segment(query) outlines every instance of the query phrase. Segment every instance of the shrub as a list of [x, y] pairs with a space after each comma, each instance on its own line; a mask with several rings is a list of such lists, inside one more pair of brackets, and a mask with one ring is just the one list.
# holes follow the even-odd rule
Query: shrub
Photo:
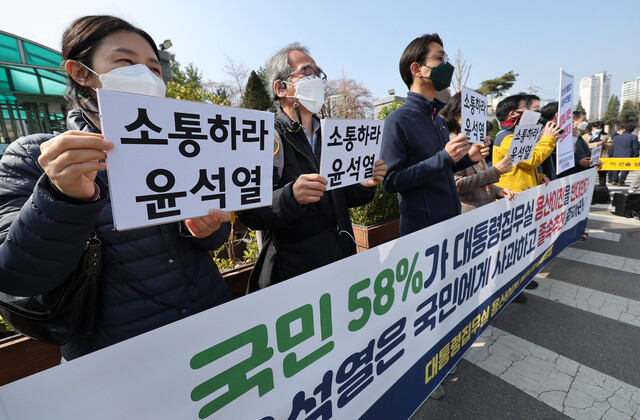
[[385, 191], [382, 184], [377, 184], [376, 191], [373, 200], [369, 203], [363, 206], [356, 208], [349, 209], [352, 223], [363, 226], [370, 226], [392, 220], [399, 217], [399, 210], [397, 198], [397, 194], [391, 194]]

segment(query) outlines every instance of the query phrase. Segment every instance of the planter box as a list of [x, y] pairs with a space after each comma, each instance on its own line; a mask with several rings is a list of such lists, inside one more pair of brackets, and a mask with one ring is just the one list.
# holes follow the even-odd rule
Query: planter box
[[222, 276], [231, 294], [233, 299], [243, 296], [246, 294], [247, 287], [250, 274], [254, 266], [254, 264], [249, 265], [233, 269], [222, 273]]
[[394, 220], [371, 226], [365, 226], [353, 225], [354, 235], [358, 252], [361, 252], [392, 240], [399, 237], [399, 219], [394, 219]]
[[37, 341], [20, 334], [0, 340], [0, 386], [39, 372], [60, 364], [61, 358], [60, 347]]

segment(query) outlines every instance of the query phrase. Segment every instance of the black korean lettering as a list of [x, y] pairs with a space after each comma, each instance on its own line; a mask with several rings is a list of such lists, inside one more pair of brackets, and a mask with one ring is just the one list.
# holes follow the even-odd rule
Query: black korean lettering
[[[209, 175], [206, 169], [199, 169], [199, 178], [196, 184], [190, 190], [191, 194], [197, 194], [203, 187], [213, 192], [218, 192], [214, 194], [201, 195], [201, 201], [218, 200], [219, 204], [218, 208], [226, 208], [226, 198], [225, 194], [226, 190], [225, 173], [225, 168], [219, 168], [218, 173]], [[216, 187], [212, 181], [217, 181], [218, 185]]]
[[237, 150], [237, 136], [241, 134], [241, 131], [236, 129], [236, 118], [231, 116], [229, 120], [224, 120], [220, 114], [216, 114], [215, 118], [209, 118], [207, 122], [211, 124], [210, 133], [211, 138], [218, 143], [222, 143], [229, 139], [231, 140], [231, 150]]
[[341, 171], [343, 164], [342, 159], [336, 158], [332, 164], [332, 168], [333, 172], [328, 174], [329, 182], [331, 187], [339, 186], [343, 184], [341, 178], [345, 173], [345, 171]]
[[329, 136], [329, 141], [326, 146], [336, 146], [343, 145], [341, 141], [342, 137], [339, 132], [339, 128], [337, 125], [334, 129], [333, 133]]
[[[147, 218], [151, 220], [180, 215], [181, 211], [178, 209], [174, 210], [158, 211], [167, 208], [173, 208], [177, 206], [176, 199], [180, 197], [186, 197], [187, 193], [183, 192], [168, 193], [175, 185], [175, 176], [169, 170], [163, 169], [157, 169], [151, 171], [146, 178], [146, 183], [149, 189], [157, 193], [155, 194], [136, 196], [136, 202], [142, 202], [153, 201], [156, 203], [147, 203]], [[162, 185], [159, 180], [164, 177], [166, 182]]]
[[242, 120], [244, 128], [242, 131], [242, 141], [251, 143], [255, 142], [259, 144], [260, 151], [264, 150], [265, 138], [269, 131], [265, 129], [265, 120], [259, 120], [259, 130], [258, 127], [257, 121], [253, 120]]
[[200, 146], [196, 140], [207, 140], [207, 135], [202, 133], [200, 122], [200, 115], [198, 114], [175, 112], [174, 115], [174, 122], [175, 132], [167, 134], [170, 139], [183, 139], [179, 146], [179, 150], [182, 155], [189, 158], [197, 156], [200, 151]]
[[343, 139], [343, 141], [345, 144], [345, 148], [348, 152], [349, 151], [353, 150], [354, 144], [354, 143], [357, 139], [356, 134], [356, 127], [354, 126], [347, 126], [346, 130], [346, 134]]
[[[260, 201], [260, 178], [261, 168], [257, 166], [252, 170], [242, 167], [237, 168], [232, 174], [232, 181], [236, 186], [240, 187], [241, 195], [241, 205], [259, 203]], [[246, 186], [251, 184], [254, 186]]]
[[[148, 116], [147, 109], [143, 108], [138, 108], [138, 114], [136, 120], [130, 124], [123, 127], [129, 132], [142, 128], [146, 127], [157, 133], [161, 133], [162, 128], [151, 122]], [[140, 138], [130, 137], [124, 137], [120, 139], [122, 144], [133, 144], [162, 145], [168, 145], [168, 139], [153, 139], [149, 137], [149, 130], [140, 130]]]

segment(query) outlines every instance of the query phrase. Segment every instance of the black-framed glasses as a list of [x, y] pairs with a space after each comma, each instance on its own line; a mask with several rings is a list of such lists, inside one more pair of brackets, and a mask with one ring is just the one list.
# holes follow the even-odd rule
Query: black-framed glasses
[[296, 74], [301, 73], [306, 77], [310, 77], [315, 75], [317, 77], [324, 81], [328, 80], [326, 75], [322, 70], [318, 69], [318, 71], [315, 71], [312, 66], [307, 65], [289, 74], [288, 78]]

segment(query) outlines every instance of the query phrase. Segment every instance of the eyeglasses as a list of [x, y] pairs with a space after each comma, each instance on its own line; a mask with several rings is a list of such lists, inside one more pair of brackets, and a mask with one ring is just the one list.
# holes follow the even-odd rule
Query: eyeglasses
[[315, 75], [317, 77], [324, 81], [328, 80], [326, 75], [322, 70], [318, 69], [318, 71], [315, 71], [311, 66], [307, 65], [298, 70], [294, 71], [295, 72], [290, 73], [287, 79], [294, 75], [298, 73], [302, 73], [305, 77], [310, 77]]
[[440, 63], [448, 63], [449, 61], [448, 55], [445, 52], [443, 55], [434, 57], [426, 57], [424, 66], [426, 67], [433, 68], [432, 66], [427, 65], [427, 61], [431, 59], [432, 60], [440, 60]]

